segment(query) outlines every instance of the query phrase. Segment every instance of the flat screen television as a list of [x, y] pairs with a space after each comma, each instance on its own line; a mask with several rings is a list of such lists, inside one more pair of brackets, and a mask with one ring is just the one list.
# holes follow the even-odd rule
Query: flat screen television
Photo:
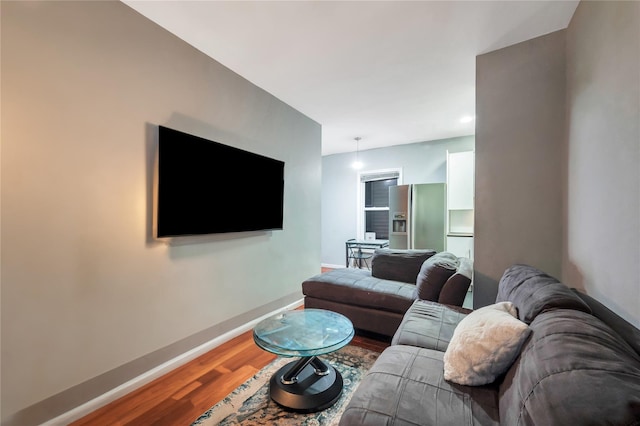
[[252, 231], [283, 229], [284, 185], [284, 162], [165, 127], [159, 125], [158, 150], [156, 227], [157, 238]]

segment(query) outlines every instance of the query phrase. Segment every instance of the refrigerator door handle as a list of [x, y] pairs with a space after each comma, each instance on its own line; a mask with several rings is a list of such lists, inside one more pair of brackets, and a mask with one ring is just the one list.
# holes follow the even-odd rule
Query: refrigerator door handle
[[410, 214], [409, 212], [410, 219], [408, 222], [408, 239], [408, 249], [416, 249], [416, 222], [418, 210], [417, 199], [417, 188], [415, 184], [411, 184], [409, 188], [409, 198]]

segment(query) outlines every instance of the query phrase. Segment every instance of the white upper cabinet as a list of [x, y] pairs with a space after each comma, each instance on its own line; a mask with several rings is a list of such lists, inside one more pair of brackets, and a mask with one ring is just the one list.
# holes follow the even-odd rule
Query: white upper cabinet
[[448, 210], [472, 210], [474, 207], [474, 151], [447, 153], [447, 192]]

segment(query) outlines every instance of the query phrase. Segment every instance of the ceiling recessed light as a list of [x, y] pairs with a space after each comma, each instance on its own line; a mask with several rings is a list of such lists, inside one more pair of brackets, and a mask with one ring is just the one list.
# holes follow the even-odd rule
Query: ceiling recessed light
[[474, 120], [476, 118], [472, 116], [463, 116], [460, 120], [461, 123], [468, 123]]

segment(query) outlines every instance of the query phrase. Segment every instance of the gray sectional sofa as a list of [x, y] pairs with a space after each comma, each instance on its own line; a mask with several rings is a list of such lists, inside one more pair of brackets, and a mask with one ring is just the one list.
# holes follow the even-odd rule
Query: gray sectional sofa
[[[368, 425], [540, 425], [640, 425], [640, 331], [592, 298], [569, 288], [544, 272], [527, 265], [514, 265], [506, 270], [500, 281], [496, 304], [469, 313], [438, 303], [418, 299], [412, 302], [393, 337], [391, 346], [384, 350], [353, 395], [340, 420], [340, 426]], [[500, 368], [488, 382], [478, 385], [461, 384], [446, 376], [461, 365], [473, 376], [478, 370]], [[515, 322], [514, 332], [499, 344], [501, 328]], [[510, 321], [492, 320], [483, 314], [495, 312]], [[467, 333], [475, 327], [476, 343]], [[489, 362], [476, 358], [483, 351]], [[501, 358], [499, 364], [494, 363], [493, 357]], [[498, 339], [493, 341], [491, 333], [496, 333]]]
[[414, 301], [420, 299], [433, 301], [453, 306], [462, 306], [471, 281], [472, 265], [470, 259], [460, 258], [448, 252], [437, 253], [433, 250], [396, 250], [383, 248], [375, 250], [371, 263], [371, 270], [350, 268], [338, 269], [311, 277], [302, 283], [302, 287], [306, 308], [314, 308], [325, 309], [340, 313], [348, 317], [356, 329], [375, 333], [392, 338], [405, 314]]

